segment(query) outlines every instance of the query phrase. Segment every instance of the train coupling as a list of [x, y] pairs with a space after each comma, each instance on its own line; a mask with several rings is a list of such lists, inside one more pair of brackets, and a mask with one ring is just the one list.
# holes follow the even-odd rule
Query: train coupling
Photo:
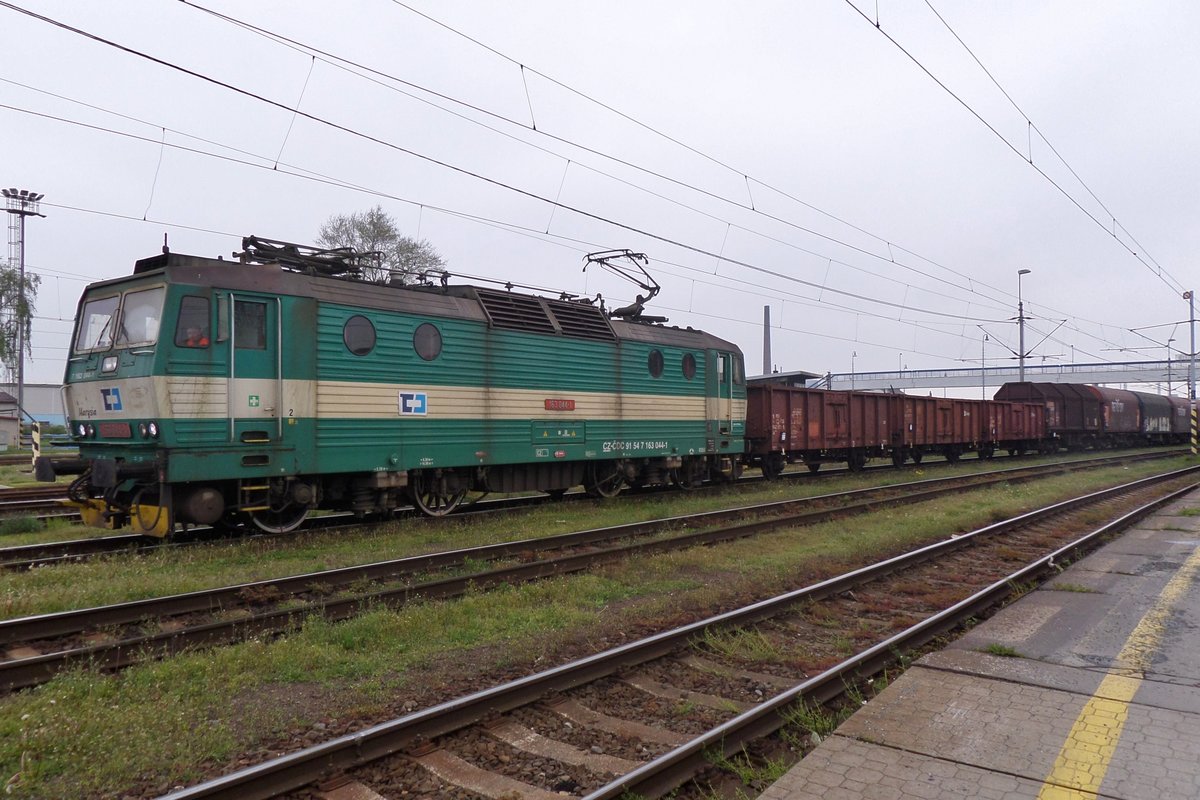
[[59, 475], [76, 475], [84, 473], [88, 467], [87, 462], [79, 458], [40, 456], [34, 462], [34, 473], [37, 480], [43, 482], [54, 482]]

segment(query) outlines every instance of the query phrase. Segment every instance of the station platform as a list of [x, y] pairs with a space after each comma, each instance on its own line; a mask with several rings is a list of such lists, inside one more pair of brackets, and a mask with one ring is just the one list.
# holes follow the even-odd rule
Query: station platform
[[924, 656], [760, 796], [760, 800], [1030, 800], [1081, 800], [1091, 798], [1122, 800], [1197, 800], [1200, 796], [1200, 489], [1147, 518], [1125, 534], [996, 614], [942, 651]]

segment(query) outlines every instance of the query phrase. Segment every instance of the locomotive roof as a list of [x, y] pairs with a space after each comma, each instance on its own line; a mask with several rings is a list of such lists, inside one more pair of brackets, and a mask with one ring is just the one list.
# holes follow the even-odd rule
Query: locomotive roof
[[[591, 303], [467, 285], [430, 286], [388, 285], [353, 279], [309, 274], [285, 268], [277, 263], [256, 264], [168, 253], [137, 261], [133, 274], [144, 278], [160, 272], [168, 282], [286, 295], [312, 297], [317, 300], [351, 306], [478, 321], [499, 328], [599, 340], [626, 340], [682, 347], [709, 348], [739, 351], [736, 345], [704, 331], [607, 317], [598, 306]], [[93, 286], [106, 286], [129, 278], [99, 282]]]

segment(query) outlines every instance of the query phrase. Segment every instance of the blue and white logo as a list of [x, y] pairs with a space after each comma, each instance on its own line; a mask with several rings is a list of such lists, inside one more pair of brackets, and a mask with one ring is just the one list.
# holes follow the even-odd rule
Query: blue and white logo
[[427, 393], [399, 392], [399, 411], [401, 415], [425, 415], [427, 412]]
[[119, 388], [107, 388], [101, 390], [104, 408], [107, 411], [122, 411], [122, 403]]

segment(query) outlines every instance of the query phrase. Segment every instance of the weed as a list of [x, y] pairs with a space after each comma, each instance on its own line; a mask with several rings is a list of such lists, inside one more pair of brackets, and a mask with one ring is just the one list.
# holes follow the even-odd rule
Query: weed
[[992, 643], [979, 650], [981, 652], [1002, 657], [1017, 658], [1025, 657], [1017, 650], [1009, 646], [996, 643]]
[[1056, 582], [1045, 586], [1047, 590], [1083, 593], [1098, 593], [1098, 590], [1079, 584], [1064, 582]]
[[823, 738], [832, 733], [840, 723], [839, 716], [820, 705], [810, 705], [805, 699], [784, 709], [781, 714], [787, 726], [801, 729], [810, 733], [814, 733]]
[[676, 716], [682, 717], [691, 715], [697, 708], [697, 704], [693, 701], [685, 699], [679, 701], [672, 710], [672, 713]]
[[1032, 582], [1026, 583], [1011, 581], [1008, 584], [1011, 596], [1009, 600], [1015, 600], [1035, 590], [1038, 586]]
[[708, 751], [705, 756], [714, 766], [736, 776], [745, 787], [772, 783], [780, 778], [790, 766], [787, 759], [783, 757], [777, 759], [752, 757], [744, 748], [739, 752], [728, 758], [719, 751]]
[[777, 663], [785, 658], [775, 643], [758, 629], [737, 629], [725, 631], [716, 631], [706, 628], [702, 643], [712, 652], [728, 657], [743, 660]]
[[0, 519], [0, 535], [10, 535], [40, 532], [43, 528], [42, 524], [34, 517], [30, 516], [17, 516]]
[[861, 689], [858, 685], [843, 682], [845, 690], [845, 694], [853, 707], [860, 707], [866, 705], [867, 701]]

